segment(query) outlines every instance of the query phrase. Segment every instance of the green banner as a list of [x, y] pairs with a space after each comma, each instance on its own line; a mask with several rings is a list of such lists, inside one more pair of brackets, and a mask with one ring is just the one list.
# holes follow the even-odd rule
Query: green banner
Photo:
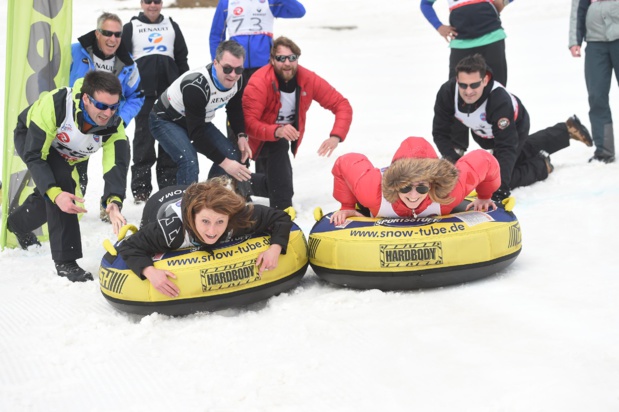
[[[24, 201], [34, 188], [34, 184], [26, 167], [14, 150], [13, 133], [20, 112], [39, 98], [42, 93], [67, 85], [71, 61], [72, 0], [8, 0], [7, 25], [4, 123], [2, 187], [2, 219], [0, 231], [0, 247], [18, 247], [17, 239], [6, 228], [6, 220], [8, 213]], [[38, 236], [45, 236], [46, 231], [39, 229]]]

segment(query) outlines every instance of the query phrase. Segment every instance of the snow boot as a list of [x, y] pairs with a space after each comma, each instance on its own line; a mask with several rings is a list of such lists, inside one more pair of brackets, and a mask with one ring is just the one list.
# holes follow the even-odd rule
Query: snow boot
[[86, 271], [77, 265], [76, 261], [71, 261], [67, 262], [55, 262], [56, 269], [59, 276], [68, 278], [72, 282], [83, 282], [94, 279], [91, 273]]

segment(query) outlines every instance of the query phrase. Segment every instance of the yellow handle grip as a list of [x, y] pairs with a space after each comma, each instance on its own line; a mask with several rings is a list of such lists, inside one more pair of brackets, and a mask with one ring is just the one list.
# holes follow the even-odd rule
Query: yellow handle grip
[[[131, 224], [127, 224], [121, 228], [118, 234], [117, 239], [119, 241], [125, 238], [128, 231], [132, 231], [130, 232], [135, 233], [139, 230], [135, 226]], [[114, 246], [108, 238], [103, 241], [103, 246], [105, 250], [113, 256], [117, 256], [117, 252]]]
[[505, 206], [505, 210], [511, 212], [515, 206], [516, 202], [516, 201], [515, 197], [511, 196], [507, 198], [502, 200], [502, 204]]
[[294, 221], [296, 217], [296, 210], [291, 206], [285, 209], [284, 208], [284, 212], [286, 212], [290, 217], [292, 221]]
[[316, 207], [313, 212], [314, 217], [317, 222], [321, 220], [324, 215], [321, 207]]

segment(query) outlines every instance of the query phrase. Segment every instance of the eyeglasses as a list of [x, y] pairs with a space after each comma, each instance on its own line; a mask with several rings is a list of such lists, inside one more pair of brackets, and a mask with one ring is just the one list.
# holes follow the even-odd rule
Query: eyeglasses
[[417, 193], [422, 194], [426, 194], [428, 193], [430, 189], [428, 186], [424, 185], [416, 185], [416, 186], [411, 184], [401, 188], [397, 191], [404, 194], [411, 192], [413, 189], [417, 191]]
[[[227, 66], [221, 66], [224, 74], [230, 74], [234, 71], [235, 74], [239, 75], [243, 73], [244, 69], [242, 66], [237, 67]], [[221, 65], [221, 62], [218, 61], [220, 64]]]
[[162, 2], [162, 0], [143, 0], [143, 4], [144, 3], [148, 5], [152, 3], [153, 3], [157, 5], [161, 4]]
[[469, 87], [474, 90], [480, 87], [483, 81], [484, 80], [480, 80], [480, 81], [473, 83], [469, 84], [458, 82], [458, 85], [460, 89], [465, 90]]
[[111, 31], [102, 29], [98, 29], [96, 30], [102, 34], [102, 35], [106, 37], [110, 37], [115, 36], [116, 38], [120, 38], [122, 34], [122, 31], [116, 32]]
[[291, 62], [295, 62], [298, 58], [299, 56], [295, 54], [290, 54], [292, 55], [278, 55], [274, 57], [276, 61], [281, 62], [279, 63], [284, 63], [286, 60], [287, 59]]
[[109, 105], [98, 101], [91, 96], [90, 95], [86, 95], [91, 103], [92, 104], [98, 109], [103, 111], [106, 110], [116, 111], [119, 107], [120, 106], [120, 102], [113, 104]]

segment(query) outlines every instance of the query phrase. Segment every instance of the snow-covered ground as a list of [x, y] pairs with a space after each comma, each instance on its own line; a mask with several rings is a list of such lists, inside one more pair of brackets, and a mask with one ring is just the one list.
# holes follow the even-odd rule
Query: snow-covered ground
[[[310, 269], [297, 289], [250, 308], [174, 318], [154, 314], [143, 318], [116, 312], [102, 296], [97, 281], [75, 285], [55, 275], [48, 244], [26, 251], [8, 248], [0, 253], [0, 411], [141, 411], [186, 410], [209, 411], [619, 411], [619, 274], [614, 255], [619, 252], [619, 220], [614, 205], [619, 202], [619, 164], [586, 163], [593, 151], [578, 142], [551, 157], [556, 171], [545, 181], [513, 192], [517, 199], [516, 212], [523, 231], [523, 251], [513, 265], [499, 274], [479, 282], [433, 290], [402, 292], [358, 291], [335, 287], [320, 281]], [[367, 154], [376, 165], [386, 165], [402, 139], [410, 135], [430, 137], [435, 92], [447, 76], [449, 51], [445, 42], [422, 17], [417, 0], [398, 0], [383, 8], [371, 0], [306, 0], [307, 15], [301, 20], [277, 20], [276, 35], [286, 35], [302, 46], [301, 64], [322, 75], [351, 101], [355, 114], [349, 137], [332, 158], [319, 158], [315, 153], [332, 126], [333, 116], [316, 104], [309, 112], [306, 139], [294, 163], [297, 222], [307, 235], [313, 224], [312, 210], [316, 205], [333, 211], [331, 168], [336, 156], [353, 151]], [[518, 0], [503, 11], [503, 20], [508, 36], [509, 90], [520, 97], [531, 114], [532, 132], [577, 114], [589, 125], [582, 59], [573, 59], [567, 48], [569, 2], [565, 0]], [[78, 263], [96, 274], [103, 253], [102, 240], [113, 237], [109, 226], [99, 222], [97, 201], [103, 186], [98, 178], [100, 156], [92, 160], [87, 206], [90, 211], [82, 220], [84, 258]], [[189, 44], [191, 68], [208, 63], [208, 32], [214, 9], [163, 9], [179, 23]], [[73, 39], [95, 27], [96, 17], [103, 11], [117, 12], [125, 22], [139, 11], [139, 0], [74, 1]], [[142, 209], [129, 201], [124, 209], [129, 220], [137, 223]], [[615, 84], [611, 96], [615, 117], [619, 119], [619, 101]], [[446, 22], [447, 1], [438, 1], [435, 7]], [[6, 21], [7, 0], [0, 0], [0, 21]], [[219, 113], [215, 122], [222, 127], [225, 113]], [[211, 165], [203, 159], [204, 176]]]

